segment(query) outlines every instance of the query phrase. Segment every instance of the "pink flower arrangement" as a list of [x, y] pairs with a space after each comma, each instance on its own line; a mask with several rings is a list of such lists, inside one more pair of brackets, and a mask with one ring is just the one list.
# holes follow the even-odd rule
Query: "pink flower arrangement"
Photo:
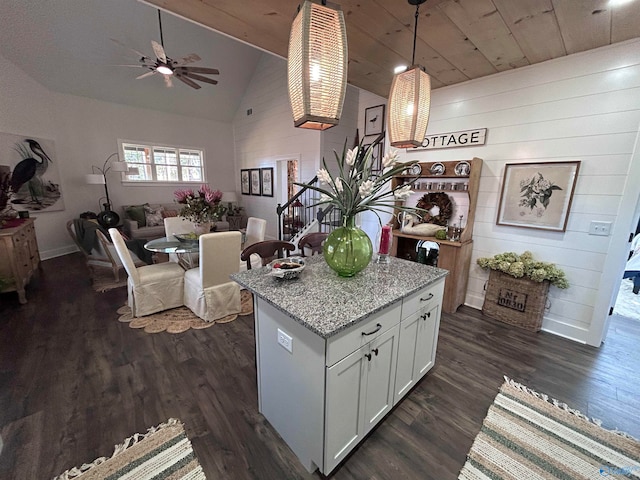
[[219, 190], [212, 190], [207, 184], [202, 184], [198, 191], [193, 191], [192, 189], [176, 190], [174, 194], [177, 203], [185, 205], [180, 211], [180, 215], [195, 223], [201, 223], [219, 220], [222, 215], [224, 215], [226, 208], [219, 204], [223, 193]]

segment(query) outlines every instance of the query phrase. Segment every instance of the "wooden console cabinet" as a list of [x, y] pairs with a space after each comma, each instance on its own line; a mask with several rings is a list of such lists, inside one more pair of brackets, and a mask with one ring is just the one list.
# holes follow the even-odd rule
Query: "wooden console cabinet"
[[34, 271], [38, 268], [40, 260], [34, 225], [34, 219], [26, 219], [22, 224], [13, 228], [0, 229], [0, 279], [10, 282], [0, 292], [17, 291], [20, 304], [27, 303], [25, 289]]
[[[455, 241], [449, 240], [438, 240], [434, 237], [419, 236], [406, 233], [400, 231], [400, 225], [395, 221], [393, 233], [394, 237], [391, 254], [396, 257], [415, 261], [417, 257], [416, 246], [419, 241], [426, 240], [435, 242], [439, 244], [438, 267], [449, 271], [450, 276], [446, 277], [442, 310], [447, 313], [454, 313], [464, 302], [466, 293], [473, 242], [472, 237], [479, 184], [483, 161], [479, 158], [474, 158], [470, 160], [460, 160], [437, 162], [420, 162], [421, 173], [417, 182], [420, 188], [412, 188], [417, 193], [444, 192], [455, 198], [464, 199], [463, 222], [464, 226], [459, 238]], [[392, 179], [392, 187], [406, 183], [416, 177], [411, 175], [398, 175]], [[456, 166], [461, 162], [467, 162], [470, 167], [468, 174], [456, 175]], [[440, 175], [431, 174], [431, 167], [437, 163], [441, 163], [445, 168], [444, 173]], [[460, 221], [456, 218], [450, 218], [449, 225], [455, 225]], [[432, 184], [430, 189], [423, 186], [428, 183]]]

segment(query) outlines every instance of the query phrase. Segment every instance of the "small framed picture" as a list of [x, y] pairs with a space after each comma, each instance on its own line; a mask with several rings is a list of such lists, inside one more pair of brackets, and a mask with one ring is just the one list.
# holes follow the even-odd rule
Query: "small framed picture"
[[504, 174], [498, 213], [496, 224], [565, 232], [572, 201], [573, 194], [580, 166], [580, 161], [506, 164]]
[[261, 196], [261, 169], [250, 169], [250, 189], [251, 195], [257, 196]]
[[384, 122], [385, 108], [384, 104], [373, 107], [367, 108], [365, 111], [365, 136], [370, 135], [378, 135], [384, 131]]
[[251, 194], [250, 183], [250, 170], [248, 169], [241, 169], [241, 193], [244, 195], [249, 195]]
[[261, 168], [261, 172], [262, 194], [264, 196], [273, 197], [273, 167], [268, 167], [266, 168]]

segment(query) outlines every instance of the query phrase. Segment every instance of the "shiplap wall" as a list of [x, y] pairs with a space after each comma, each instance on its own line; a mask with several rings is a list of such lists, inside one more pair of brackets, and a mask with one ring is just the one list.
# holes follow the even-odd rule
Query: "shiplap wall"
[[[466, 304], [481, 309], [488, 273], [476, 266], [476, 258], [507, 251], [532, 251], [537, 259], [556, 263], [566, 272], [571, 286], [567, 291], [552, 287], [549, 294], [551, 305], [545, 316], [542, 329], [580, 341], [587, 341], [590, 326], [594, 319], [594, 307], [603, 287], [601, 280], [611, 237], [588, 235], [589, 221], [596, 220], [617, 222], [640, 121], [640, 42], [636, 40], [577, 54], [433, 91], [430, 123], [427, 134], [431, 134], [486, 127], [488, 131], [486, 146], [423, 151], [401, 151], [402, 160], [417, 159], [424, 161], [469, 159], [476, 156], [484, 160], [473, 236], [474, 242]], [[581, 160], [581, 165], [566, 232], [553, 232], [495, 225], [505, 163], [566, 161]]]
[[[323, 156], [327, 159], [327, 163], [335, 163], [333, 150], [341, 152], [346, 138], [349, 146], [352, 145], [357, 126], [359, 103], [359, 89], [348, 85], [340, 124], [323, 132], [294, 127], [287, 91], [287, 66], [285, 60], [265, 53], [259, 62], [250, 85], [245, 94], [233, 123], [236, 154], [236, 169], [267, 167], [277, 168], [280, 160], [297, 159], [299, 163], [299, 176], [301, 182], [307, 182], [315, 176]], [[277, 238], [277, 196], [271, 197], [248, 196], [242, 195], [242, 201], [248, 215], [267, 219], [268, 223], [266, 237]], [[252, 109], [251, 116], [246, 113], [247, 109]], [[240, 191], [239, 182], [236, 191]]]

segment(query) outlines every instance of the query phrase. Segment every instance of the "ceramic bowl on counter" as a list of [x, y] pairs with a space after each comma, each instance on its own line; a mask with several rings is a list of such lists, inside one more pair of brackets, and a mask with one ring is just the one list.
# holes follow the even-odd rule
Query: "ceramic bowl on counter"
[[268, 271], [268, 275], [278, 278], [285, 279], [290, 279], [297, 278], [302, 270], [303, 271], [305, 267], [305, 262], [304, 258], [298, 257], [293, 257], [289, 258], [279, 259], [274, 260], [267, 265]]

